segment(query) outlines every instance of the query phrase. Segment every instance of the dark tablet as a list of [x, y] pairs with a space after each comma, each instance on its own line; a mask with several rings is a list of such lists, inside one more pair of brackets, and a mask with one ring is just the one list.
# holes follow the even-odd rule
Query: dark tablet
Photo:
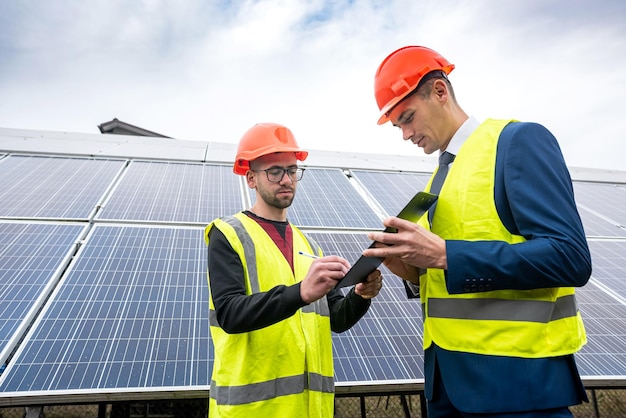
[[[342, 279], [337, 284], [335, 288], [340, 288], [354, 285], [365, 280], [369, 274], [376, 270], [383, 260], [383, 258], [375, 257], [367, 257], [361, 256]], [[426, 212], [437, 199], [437, 195], [432, 194], [425, 192], [418, 192], [400, 212], [396, 217], [414, 222], [417, 222], [422, 215]], [[387, 227], [383, 232], [398, 232], [393, 228]], [[372, 243], [369, 248], [373, 247], [375, 243]]]

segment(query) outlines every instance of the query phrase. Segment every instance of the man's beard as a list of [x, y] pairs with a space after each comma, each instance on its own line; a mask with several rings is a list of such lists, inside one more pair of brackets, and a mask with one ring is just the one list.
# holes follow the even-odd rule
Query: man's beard
[[295, 190], [291, 190], [293, 194], [289, 197], [280, 198], [276, 197], [277, 196], [266, 189], [257, 187], [257, 190], [261, 199], [268, 205], [280, 209], [284, 209], [289, 207], [292, 203], [295, 196]]

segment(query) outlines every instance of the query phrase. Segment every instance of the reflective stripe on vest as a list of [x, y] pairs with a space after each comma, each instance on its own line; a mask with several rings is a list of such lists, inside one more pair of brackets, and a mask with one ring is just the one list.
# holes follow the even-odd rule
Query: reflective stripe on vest
[[243, 386], [219, 387], [213, 380], [211, 384], [210, 397], [217, 400], [220, 405], [242, 405], [288, 395], [299, 394], [306, 390], [328, 393], [334, 393], [334, 383], [332, 378], [313, 373], [306, 373], [299, 376], [293, 376], [285, 377], [266, 382], [251, 384]]
[[221, 219], [232, 226], [243, 246], [244, 250], [244, 254], [248, 268], [249, 279], [252, 293], [259, 293], [260, 287], [256, 262], [256, 254], [254, 242], [240, 220], [232, 216], [228, 216]]
[[428, 308], [424, 310], [429, 318], [445, 318], [454, 319], [487, 320], [523, 321], [530, 322], [545, 323], [569, 317], [575, 317], [579, 311], [574, 295], [566, 295], [554, 301], [534, 300], [514, 300], [485, 298], [481, 299], [460, 299], [428, 298]]

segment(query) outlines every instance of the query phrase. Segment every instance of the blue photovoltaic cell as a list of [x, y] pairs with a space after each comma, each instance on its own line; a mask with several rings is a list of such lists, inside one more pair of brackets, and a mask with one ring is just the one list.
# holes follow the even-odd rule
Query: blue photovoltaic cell
[[578, 210], [587, 237], [626, 237], [626, 228], [618, 225], [617, 224], [597, 215], [595, 212], [590, 211], [585, 207], [578, 205]]
[[415, 194], [425, 189], [427, 183], [430, 178], [430, 174], [423, 174], [403, 172], [390, 172], [370, 171], [352, 170], [353, 175], [367, 190], [372, 196], [381, 206], [386, 211], [387, 215], [394, 216], [399, 213]]
[[[591, 253], [593, 269], [592, 274], [593, 278], [600, 283], [623, 298], [626, 302], [626, 240], [614, 241], [597, 241], [591, 240], [588, 242]], [[624, 327], [626, 330], [626, 321]]]
[[[594, 236], [625, 236], [624, 230], [619, 228], [619, 226], [626, 227], [626, 187], [613, 184], [599, 183], [576, 182], [573, 182], [576, 202], [582, 210], [580, 210], [585, 226], [586, 234]], [[601, 219], [591, 221], [592, 217], [584, 211], [595, 214]], [[607, 226], [602, 224], [599, 220], [611, 224]]]
[[[602, 377], [609, 378], [626, 376], [626, 325], [626, 306], [622, 300], [618, 300], [599, 288], [591, 280], [587, 285], [577, 290], [577, 299], [587, 334], [588, 342], [576, 356], [576, 361], [580, 372], [583, 377]], [[624, 276], [624, 268], [620, 274]]]
[[[307, 168], [302, 179], [298, 184], [296, 195], [292, 205], [289, 209], [288, 218], [292, 224], [303, 227], [367, 228], [382, 228], [382, 223], [380, 218], [359, 194], [340, 169], [319, 169]], [[249, 189], [251, 201], [255, 201], [255, 190]]]
[[7, 345], [12, 339], [19, 339], [20, 335], [15, 334], [19, 327], [24, 323], [31, 309], [37, 309], [36, 302], [43, 303], [44, 290], [52, 291], [51, 282], [64, 261], [68, 257], [84, 226], [73, 224], [40, 224], [12, 223], [0, 222], [0, 363], [4, 362], [9, 352]]
[[209, 356], [208, 289], [206, 281], [206, 255], [201, 228], [164, 228], [105, 226], [97, 225], [80, 252], [80, 256], [49, 301], [47, 307], [2, 377], [0, 390], [4, 392], [115, 388], [154, 388], [180, 386], [207, 385], [211, 366]]
[[42, 218], [87, 219], [94, 210], [115, 177], [125, 164], [123, 160], [112, 160], [81, 158], [67, 158], [12, 155], [0, 161], [0, 216], [26, 218]]
[[241, 211], [243, 207], [240, 177], [234, 174], [230, 166], [220, 165], [162, 162], [133, 161], [97, 219], [176, 222], [208, 224], [214, 218], [232, 214]]
[[[384, 285], [380, 293], [374, 300], [368, 312], [352, 329], [340, 334], [333, 334], [333, 345], [336, 383], [350, 383], [392, 380], [423, 379], [422, 321], [420, 301], [416, 299], [407, 299], [406, 292], [401, 280], [381, 265], [384, 279]], [[365, 233], [358, 234], [342, 233], [308, 233], [323, 249], [325, 255], [341, 255], [351, 263], [356, 261], [364, 248], [370, 245], [371, 241], [367, 239]]]

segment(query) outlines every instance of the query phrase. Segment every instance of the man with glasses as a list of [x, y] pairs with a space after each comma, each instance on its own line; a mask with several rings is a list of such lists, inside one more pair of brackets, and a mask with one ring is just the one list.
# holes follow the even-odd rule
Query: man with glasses
[[247, 416], [254, 417], [333, 417], [334, 397], [334, 376], [331, 331], [342, 332], [353, 326], [368, 310], [371, 298], [376, 296], [382, 286], [381, 272], [377, 270], [368, 277], [366, 282], [358, 284], [345, 296], [334, 287], [350, 268], [348, 261], [338, 256], [324, 256], [315, 241], [287, 221], [287, 210], [295, 196], [297, 182], [302, 179], [304, 169], [298, 167], [297, 161], [304, 161], [309, 153], [299, 148], [291, 131], [283, 125], [265, 123], [256, 125], [246, 132], [239, 143], [234, 169], [236, 174], [245, 176], [248, 186], [256, 192], [256, 201], [251, 208], [232, 216], [216, 219], [207, 226], [205, 236], [208, 247], [208, 275], [210, 295], [210, 326], [215, 356], [210, 392], [209, 417]]

